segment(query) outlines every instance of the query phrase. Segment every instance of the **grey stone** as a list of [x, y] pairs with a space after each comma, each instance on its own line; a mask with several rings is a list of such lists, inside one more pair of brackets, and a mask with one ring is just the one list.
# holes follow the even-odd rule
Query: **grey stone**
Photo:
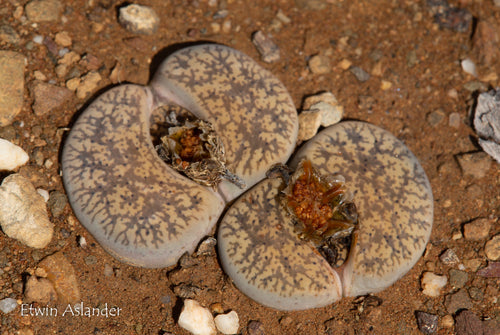
[[461, 288], [457, 293], [448, 294], [445, 298], [445, 306], [448, 312], [448, 313], [452, 314], [461, 309], [469, 309], [473, 307], [472, 302], [466, 290]]
[[19, 53], [11, 51], [0, 51], [0, 127], [6, 126], [12, 123], [14, 119], [21, 110], [24, 98], [24, 73], [26, 62], [25, 57]]
[[369, 74], [364, 70], [359, 67], [355, 66], [353, 66], [349, 68], [350, 72], [355, 76], [357, 80], [361, 82], [365, 82], [370, 79], [370, 74]]
[[438, 109], [436, 110], [431, 112], [427, 114], [426, 119], [430, 126], [435, 127], [439, 125], [443, 120], [445, 118], [445, 114], [443, 110], [442, 109]]
[[459, 270], [453, 269], [452, 268], [449, 272], [449, 284], [454, 288], [460, 288], [464, 287], [464, 286], [468, 280], [468, 276], [467, 272]]
[[500, 89], [495, 90], [479, 95], [474, 117], [474, 126], [477, 133], [480, 138], [479, 143], [483, 149], [500, 163]]
[[53, 224], [48, 217], [46, 205], [42, 196], [38, 193], [30, 182], [19, 174], [12, 174], [4, 179], [0, 188], [0, 224], [3, 230], [6, 235], [34, 248], [43, 248], [50, 242], [53, 234]]

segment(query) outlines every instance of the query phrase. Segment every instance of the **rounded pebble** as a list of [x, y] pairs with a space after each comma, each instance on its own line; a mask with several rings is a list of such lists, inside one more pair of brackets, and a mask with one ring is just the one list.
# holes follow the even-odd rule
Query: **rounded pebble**
[[239, 319], [238, 314], [234, 311], [232, 311], [226, 314], [220, 314], [215, 317], [215, 324], [220, 333], [227, 334], [236, 334], [238, 333], [239, 325]]
[[464, 72], [473, 76], [476, 77], [478, 76], [476, 66], [474, 62], [471, 59], [467, 58], [463, 60], [462, 59], [461, 64], [462, 68]]
[[160, 20], [157, 14], [152, 8], [145, 6], [134, 4], [126, 6], [119, 9], [119, 20], [120, 24], [133, 33], [150, 35], [155, 33], [158, 28]]
[[44, 199], [35, 189], [29, 180], [19, 174], [12, 174], [4, 179], [0, 188], [0, 224], [4, 233], [10, 237], [16, 239], [32, 248], [43, 248], [48, 245], [52, 238], [53, 232], [53, 223], [49, 220], [46, 205]]
[[0, 139], [0, 170], [6, 170], [10, 171], [15, 169], [18, 167], [27, 163], [29, 159], [29, 155], [20, 147], [4, 139]]
[[16, 309], [17, 305], [18, 305], [16, 300], [12, 298], [7, 298], [0, 300], [0, 310], [4, 313], [9, 313]]
[[178, 321], [179, 326], [185, 329], [195, 335], [215, 335], [217, 331], [213, 317], [209, 309], [202, 307], [197, 301], [190, 299], [186, 299], [180, 315]]
[[30, 21], [35, 22], [41, 22], [58, 21], [61, 16], [63, 9], [63, 4], [58, 0], [32, 0], [26, 5], [25, 9], [26, 15]]
[[490, 239], [485, 245], [485, 248], [484, 248], [487, 258], [491, 260], [496, 261], [500, 259], [500, 234], [499, 234]]

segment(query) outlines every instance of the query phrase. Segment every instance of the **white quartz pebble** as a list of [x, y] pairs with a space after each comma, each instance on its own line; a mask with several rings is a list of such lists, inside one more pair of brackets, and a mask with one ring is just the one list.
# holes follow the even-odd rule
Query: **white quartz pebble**
[[473, 61], [468, 58], [467, 58], [463, 60], [462, 59], [461, 64], [463, 71], [475, 77], [477, 77], [478, 76], [475, 64]]
[[216, 330], [215, 323], [212, 315], [209, 309], [202, 307], [197, 301], [190, 299], [186, 299], [179, 318], [178, 325], [195, 335], [216, 335]]
[[24, 165], [29, 159], [28, 155], [23, 149], [16, 145], [4, 139], [0, 139], [0, 170], [13, 170], [20, 166]]
[[441, 289], [446, 285], [447, 281], [447, 276], [443, 275], [437, 275], [431, 272], [425, 272], [422, 277], [421, 282], [421, 286], [424, 294], [428, 296], [435, 297], [439, 296], [441, 293]]
[[18, 305], [16, 300], [12, 298], [6, 298], [2, 300], [0, 300], [0, 310], [4, 313], [9, 313], [13, 311], [17, 306]]
[[159, 17], [153, 9], [149, 7], [136, 4], [131, 4], [127, 6], [120, 8], [119, 13], [119, 20], [122, 25], [128, 30], [134, 33], [139, 34], [143, 34], [150, 35], [156, 32], [158, 28], [160, 19]]
[[238, 315], [235, 311], [231, 311], [230, 313], [217, 315], [215, 318], [215, 324], [217, 328], [218, 331], [224, 334], [236, 334], [238, 333], [239, 325], [239, 319]]

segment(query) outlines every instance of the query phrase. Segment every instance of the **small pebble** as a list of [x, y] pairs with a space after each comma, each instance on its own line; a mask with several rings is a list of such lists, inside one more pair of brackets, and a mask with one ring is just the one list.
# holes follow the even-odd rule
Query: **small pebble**
[[455, 334], [458, 335], [476, 335], [484, 333], [484, 329], [482, 321], [472, 312], [468, 310], [463, 310], [458, 313], [456, 317]]
[[480, 178], [484, 177], [490, 168], [492, 161], [490, 157], [484, 152], [474, 152], [472, 153], [465, 153], [457, 155], [456, 156], [458, 162], [463, 174], [465, 175], [469, 175], [475, 178]]
[[150, 35], [154, 34], [157, 30], [159, 25], [160, 20], [158, 16], [154, 10], [149, 7], [136, 4], [130, 4], [130, 5], [123, 7], [119, 9], [119, 21], [122, 26], [126, 29], [133, 33], [138, 34], [143, 34]]
[[15, 29], [9, 25], [1, 25], [0, 28], [0, 42], [3, 44], [9, 44], [18, 45], [20, 41], [20, 39], [19, 35]]
[[217, 240], [213, 237], [208, 237], [200, 243], [197, 249], [196, 254], [197, 256], [210, 255], [211, 255], [215, 254], [215, 247], [217, 243]]
[[484, 277], [493, 278], [500, 278], [500, 262], [490, 262], [487, 267], [480, 269], [477, 273], [477, 275]]
[[463, 288], [458, 291], [454, 293], [448, 294], [445, 298], [445, 306], [448, 313], [452, 314], [461, 309], [469, 309], [473, 307], [472, 302], [465, 288]]
[[170, 295], [165, 295], [160, 298], [160, 302], [163, 304], [167, 305], [171, 303], [172, 301], [172, 299]]
[[384, 80], [382, 80], [381, 83], [381, 90], [385, 91], [391, 88], [392, 86], [392, 82]]
[[211, 313], [208, 309], [201, 306], [197, 301], [190, 299], [186, 299], [178, 320], [179, 326], [196, 335], [215, 335], [217, 331], [213, 317]]
[[463, 60], [462, 59], [461, 64], [463, 71], [475, 77], [479, 77], [478, 76], [475, 63], [471, 60], [471, 59], [467, 58]]
[[0, 139], [0, 171], [4, 170], [11, 171], [27, 163], [29, 158], [28, 154], [20, 147], [4, 139]]
[[365, 82], [370, 79], [370, 74], [365, 71], [359, 67], [355, 66], [353, 66], [349, 68], [350, 72], [355, 76], [357, 80], [361, 82]]
[[309, 68], [313, 74], [325, 74], [329, 72], [330, 72], [331, 68], [330, 61], [328, 57], [323, 55], [316, 55], [311, 57], [308, 63]]
[[0, 300], [0, 310], [4, 313], [6, 314], [11, 312], [15, 310], [16, 309], [18, 304], [17, 303], [16, 299], [10, 298], [7, 298]]
[[179, 284], [181, 285], [176, 285], [173, 290], [175, 295], [181, 298], [186, 299], [190, 299], [194, 298], [201, 292], [201, 288], [198, 287], [190, 284], [184, 283]]
[[84, 261], [86, 265], [93, 265], [97, 263], [97, 258], [93, 255], [89, 255], [84, 258]]
[[486, 239], [488, 237], [490, 229], [493, 223], [492, 220], [485, 218], [480, 218], [474, 220], [471, 222], [464, 225], [463, 230], [463, 234], [465, 239], [469, 240], [478, 241]]
[[70, 47], [72, 44], [72, 40], [68, 32], [64, 31], [60, 32], [55, 35], [55, 42], [59, 45], [65, 47]]
[[477, 271], [482, 264], [483, 260], [480, 258], [475, 258], [471, 259], [468, 259], [464, 260], [463, 268], [459, 266], [459, 270], [463, 270], [467, 269], [473, 272]]
[[342, 69], [343, 70], [347, 70], [352, 66], [352, 62], [351, 61], [347, 59], [343, 59], [338, 63], [338, 67]]
[[441, 294], [441, 290], [446, 284], [448, 280], [445, 275], [440, 276], [435, 274], [431, 272], [424, 272], [421, 281], [422, 293], [428, 296], [435, 297], [439, 296]]
[[445, 328], [452, 328], [454, 325], [454, 320], [452, 315], [446, 315], [441, 318], [439, 323], [440, 327]]
[[252, 36], [252, 42], [255, 46], [261, 57], [264, 62], [269, 63], [277, 62], [280, 58], [280, 50], [278, 46], [272, 41], [270, 37], [269, 37], [261, 31], [256, 31]]
[[113, 267], [106, 263], [104, 266], [104, 270], [103, 273], [106, 277], [110, 277], [113, 276], [114, 272]]
[[210, 311], [211, 309], [212, 313], [219, 314], [223, 314], [224, 312], [224, 310], [222, 304], [219, 302], [217, 302], [210, 305]]
[[4, 179], [0, 188], [0, 224], [4, 233], [10, 237], [16, 239], [32, 248], [43, 248], [48, 245], [52, 238], [54, 224], [49, 220], [45, 202], [35, 189], [29, 180], [19, 174], [12, 174]]
[[429, 7], [434, 14], [434, 19], [437, 24], [442, 28], [449, 29], [458, 32], [465, 32], [469, 31], [473, 18], [472, 14], [468, 10], [464, 8], [460, 8], [449, 5], [447, 1], [443, 0], [439, 0], [435, 1], [428, 1], [426, 2]]
[[101, 80], [102, 79], [99, 73], [95, 71], [93, 71], [88, 73], [88, 74], [81, 78], [81, 82], [78, 85], [76, 89], [76, 94], [79, 99], [83, 99], [89, 95], [89, 94], [94, 92], [97, 88], [98, 84]]
[[468, 280], [468, 276], [467, 272], [459, 270], [454, 269], [450, 269], [449, 274], [449, 282], [451, 287], [454, 288], [463, 288]]
[[470, 287], [468, 290], [469, 295], [471, 298], [472, 299], [476, 301], [482, 301], [484, 297], [483, 291], [480, 288], [476, 287]]
[[437, 331], [438, 325], [438, 316], [433, 314], [426, 313], [421, 311], [417, 311], [415, 314], [416, 315], [417, 323], [419, 330], [424, 334], [428, 335], [433, 334]]
[[265, 331], [264, 327], [262, 323], [258, 321], [253, 320], [249, 322], [247, 326], [248, 334], [251, 335], [265, 335]]
[[61, 87], [38, 81], [33, 85], [31, 92], [34, 98], [33, 110], [37, 116], [41, 116], [46, 114], [59, 107], [65, 103], [70, 100], [73, 95], [71, 91], [65, 87]]
[[75, 272], [73, 267], [61, 251], [54, 254], [46, 257], [38, 264], [36, 275], [40, 275], [40, 271], [44, 271], [46, 273], [46, 277], [53, 285], [57, 294], [59, 303], [74, 303], [80, 301], [80, 292]]
[[239, 329], [239, 319], [238, 314], [234, 311], [232, 311], [226, 314], [220, 314], [215, 317], [215, 324], [218, 331], [224, 334], [237, 334]]
[[305, 141], [311, 139], [317, 132], [321, 124], [321, 118], [322, 120], [321, 113], [317, 110], [310, 110], [312, 111], [307, 110], [300, 113], [299, 116], [299, 130], [297, 138], [297, 142]]
[[85, 249], [87, 246], [88, 245], [86, 240], [85, 237], [81, 236], [78, 237], [78, 242], [79, 246], [83, 249]]
[[500, 234], [498, 234], [490, 239], [485, 245], [484, 250], [486, 255], [489, 260], [495, 261], [500, 260]]
[[435, 127], [439, 125], [444, 119], [445, 118], [445, 114], [443, 110], [441, 109], [437, 109], [427, 114], [426, 119], [430, 126]]
[[51, 302], [55, 302], [57, 299], [57, 295], [53, 285], [51, 281], [45, 278], [38, 278], [35, 276], [29, 276], [25, 285], [24, 297], [24, 301], [29, 303], [36, 302], [45, 305]]
[[472, 40], [473, 48], [474, 53], [478, 54], [479, 60], [487, 66], [492, 68], [500, 59], [500, 26], [497, 19], [493, 16], [488, 18], [482, 16], [477, 21]]
[[37, 194], [40, 194], [43, 198], [46, 203], [49, 199], [49, 193], [48, 191], [44, 189], [39, 188], [35, 190], [39, 193]]
[[58, 216], [63, 213], [64, 209], [68, 203], [68, 200], [65, 194], [59, 191], [54, 191], [50, 193], [50, 197], [48, 202], [47, 205], [48, 205], [51, 212], [54, 217]]
[[43, 22], [58, 21], [62, 14], [64, 7], [62, 3], [58, 0], [32, 0], [26, 5], [25, 9], [26, 15], [29, 21], [36, 22]]
[[338, 102], [333, 93], [329, 92], [325, 92], [323, 93], [307, 97], [304, 101], [303, 111], [308, 110], [314, 111], [315, 110], [319, 111], [321, 115], [321, 126], [326, 127], [338, 123], [343, 118], [344, 108]]
[[449, 266], [452, 265], [458, 264], [460, 261], [460, 260], [456, 254], [453, 249], [446, 249], [439, 257], [441, 262], [444, 264]]

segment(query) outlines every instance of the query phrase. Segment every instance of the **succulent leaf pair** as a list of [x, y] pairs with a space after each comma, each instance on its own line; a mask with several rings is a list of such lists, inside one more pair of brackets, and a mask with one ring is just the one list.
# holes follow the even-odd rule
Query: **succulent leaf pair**
[[[224, 269], [243, 292], [264, 305], [284, 310], [302, 309], [327, 305], [343, 296], [352, 296], [381, 290], [393, 283], [413, 266], [423, 252], [431, 231], [433, 206], [430, 185], [418, 161], [403, 143], [384, 130], [363, 122], [343, 122], [322, 131], [295, 154], [289, 165], [294, 168], [305, 159], [310, 160], [322, 175], [342, 174], [353, 193], [359, 216], [359, 224], [347, 262], [335, 271], [309, 241], [300, 239], [293, 227], [292, 217], [284, 210], [277, 197], [283, 188], [282, 178], [266, 178], [266, 172], [277, 163], [286, 163], [295, 148], [298, 126], [296, 110], [286, 89], [280, 81], [247, 56], [231, 48], [214, 44], [205, 44], [182, 49], [167, 57], [148, 86], [120, 85], [102, 94], [80, 115], [67, 138], [62, 155], [63, 180], [71, 205], [78, 219], [107, 251], [121, 261], [142, 267], [165, 267], [175, 264], [183, 253], [192, 252], [202, 237], [210, 233], [220, 217], [227, 203], [239, 197], [220, 221], [218, 236], [220, 258]], [[153, 146], [150, 133], [152, 116], [157, 107], [176, 104], [190, 111], [196, 118], [209, 122], [220, 137], [225, 153], [225, 166], [240, 182], [224, 179], [214, 185], [204, 186], [189, 179], [163, 162]]]

